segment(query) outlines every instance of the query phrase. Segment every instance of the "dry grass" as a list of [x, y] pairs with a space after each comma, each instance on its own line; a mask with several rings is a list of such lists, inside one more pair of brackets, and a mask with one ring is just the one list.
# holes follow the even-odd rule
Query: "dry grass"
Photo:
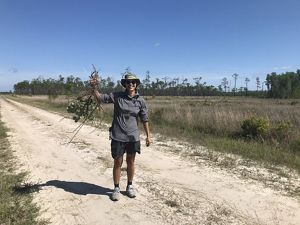
[[[147, 99], [150, 111], [151, 124], [155, 131], [161, 134], [178, 138], [183, 138], [196, 144], [200, 144], [219, 151], [238, 154], [246, 158], [274, 164], [282, 164], [300, 171], [300, 100], [287, 100], [265, 99], [237, 97], [156, 97]], [[244, 120], [252, 117], [262, 117], [268, 120], [270, 124], [270, 128], [268, 134], [259, 139], [245, 139], [242, 135], [242, 131], [241, 126]], [[282, 130], [278, 130], [278, 127], [281, 122], [288, 122], [291, 126]]]
[[162, 98], [157, 97], [153, 99], [149, 98], [147, 102], [149, 106], [151, 114], [156, 118], [171, 124], [175, 122], [177, 125], [181, 124], [204, 133], [215, 133], [219, 135], [225, 134], [226, 135], [240, 131], [242, 122], [251, 117], [263, 117], [269, 120], [271, 124], [275, 125], [282, 121], [288, 121], [293, 125], [292, 130], [294, 135], [299, 137], [300, 133], [300, 100], [295, 105], [295, 100], [284, 100], [262, 99], [255, 98], [229, 97], [184, 97]]

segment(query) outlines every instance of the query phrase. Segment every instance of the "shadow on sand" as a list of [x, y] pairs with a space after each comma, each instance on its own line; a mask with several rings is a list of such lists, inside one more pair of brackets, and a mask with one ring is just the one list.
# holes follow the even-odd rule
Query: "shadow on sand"
[[94, 194], [99, 195], [105, 195], [110, 196], [113, 190], [111, 189], [100, 186], [94, 184], [83, 182], [64, 181], [56, 180], [50, 180], [43, 184], [28, 184], [28, 183], [18, 186], [14, 187], [14, 191], [20, 193], [30, 193], [39, 191], [42, 187], [52, 186], [58, 188], [60, 188], [68, 192], [80, 195]]

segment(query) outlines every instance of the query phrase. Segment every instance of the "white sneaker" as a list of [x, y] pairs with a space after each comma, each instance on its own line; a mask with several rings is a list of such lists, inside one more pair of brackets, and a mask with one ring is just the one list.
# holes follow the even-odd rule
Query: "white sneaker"
[[118, 201], [120, 197], [120, 188], [119, 187], [115, 187], [113, 192], [111, 196], [111, 200], [114, 201]]
[[136, 195], [133, 185], [128, 185], [126, 189], [126, 193], [128, 197], [132, 198], [136, 197]]

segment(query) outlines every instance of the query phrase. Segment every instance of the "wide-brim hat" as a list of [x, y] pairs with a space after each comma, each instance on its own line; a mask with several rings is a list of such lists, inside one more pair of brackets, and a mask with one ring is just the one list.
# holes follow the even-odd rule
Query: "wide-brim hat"
[[130, 73], [131, 74], [127, 74], [124, 76], [125, 77], [121, 79], [121, 83], [123, 87], [126, 87], [126, 80], [135, 80], [136, 82], [137, 87], [139, 84], [140, 86], [140, 82], [141, 83], [139, 78], [134, 74]]

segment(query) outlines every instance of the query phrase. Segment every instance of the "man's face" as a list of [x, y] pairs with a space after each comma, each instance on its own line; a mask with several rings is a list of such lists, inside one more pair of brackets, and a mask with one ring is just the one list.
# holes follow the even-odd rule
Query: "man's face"
[[136, 80], [127, 80], [125, 81], [126, 87], [126, 89], [132, 91], [130, 90], [135, 90], [136, 88]]

